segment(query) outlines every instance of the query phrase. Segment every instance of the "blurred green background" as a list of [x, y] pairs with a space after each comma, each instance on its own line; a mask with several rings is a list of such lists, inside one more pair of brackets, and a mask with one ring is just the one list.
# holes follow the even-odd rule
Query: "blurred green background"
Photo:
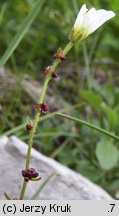
[[[64, 108], [67, 113], [103, 128], [119, 136], [119, 47], [119, 0], [86, 0], [85, 2], [81, 0], [50, 0], [45, 2], [37, 16], [15, 51], [10, 57], [6, 64], [0, 70], [0, 118], [1, 124], [0, 131], [1, 135], [7, 134], [9, 135], [14, 134], [27, 143], [28, 134], [23, 126], [28, 116], [33, 117], [34, 113], [32, 107], [33, 103], [37, 101], [39, 92], [42, 86], [45, 77], [43, 71], [45, 67], [51, 64], [52, 60], [51, 55], [55, 52], [58, 47], [64, 47], [68, 41], [68, 36], [81, 6], [85, 3], [88, 8], [94, 7], [97, 9], [103, 8], [107, 10], [112, 10], [116, 13], [116, 17], [109, 21], [93, 34], [81, 45], [76, 44], [67, 57], [66, 61], [61, 64], [58, 68], [58, 79], [51, 81], [47, 92], [46, 101], [49, 105], [50, 113]], [[51, 117], [46, 115], [39, 124], [34, 141], [34, 147], [44, 154], [56, 159], [65, 165], [82, 174], [104, 188], [115, 198], [119, 198], [119, 142], [94, 130], [76, 123], [57, 116]], [[14, 36], [27, 15], [29, 14], [33, 7], [35, 0], [8, 0], [4, 1], [0, 0], [0, 56], [2, 57], [5, 51], [10, 44]]]

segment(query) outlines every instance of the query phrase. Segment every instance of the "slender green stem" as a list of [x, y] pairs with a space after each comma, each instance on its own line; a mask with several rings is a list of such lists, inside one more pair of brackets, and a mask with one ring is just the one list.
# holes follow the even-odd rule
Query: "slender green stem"
[[67, 115], [62, 113], [57, 112], [56, 115], [58, 115], [62, 117], [66, 118], [70, 120], [74, 120], [72, 121], [78, 122], [89, 127], [94, 129], [100, 132], [113, 138], [119, 141], [119, 137], [111, 133], [110, 132], [103, 129], [99, 127], [87, 122], [80, 119], [76, 118], [72, 116]]
[[27, 185], [27, 182], [23, 181], [23, 184], [20, 196], [19, 200], [20, 199], [21, 201], [24, 197]]
[[[28, 143], [28, 148], [26, 160], [26, 167], [24, 168], [29, 169], [30, 160], [31, 154], [31, 150], [34, 136], [39, 120], [40, 114], [38, 110], [37, 109], [36, 113], [33, 123], [33, 127], [30, 133]], [[60, 59], [56, 59], [53, 63], [51, 67], [50, 71], [46, 77], [42, 90], [41, 95], [40, 95], [38, 103], [42, 103], [44, 100], [45, 95], [49, 81], [50, 81], [51, 77], [52, 74], [61, 61]], [[72, 41], [70, 41], [64, 49], [62, 53], [63, 53], [64, 56], [68, 55], [67, 54], [73, 46], [74, 45]], [[20, 199], [21, 199], [25, 198], [24, 197], [27, 185], [27, 184], [24, 180], [23, 185], [21, 190]]]

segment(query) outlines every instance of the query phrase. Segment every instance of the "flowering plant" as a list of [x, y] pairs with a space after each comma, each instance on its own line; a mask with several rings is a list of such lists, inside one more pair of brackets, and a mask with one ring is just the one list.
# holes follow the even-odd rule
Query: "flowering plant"
[[[44, 103], [45, 94], [46, 94], [47, 87], [50, 81], [57, 78], [58, 75], [56, 71], [55, 71], [60, 62], [65, 60], [66, 56], [70, 50], [73, 46], [76, 41], [81, 42], [92, 33], [97, 29], [104, 23], [110, 19], [115, 16], [115, 13], [111, 11], [107, 11], [103, 9], [97, 10], [95, 8], [91, 8], [90, 10], [87, 9], [85, 3], [81, 8], [79, 12], [78, 16], [72, 29], [69, 35], [69, 42], [64, 49], [60, 48], [58, 48], [56, 52], [52, 55], [53, 61], [54, 62], [50, 65], [52, 66], [47, 66], [44, 71], [45, 79], [45, 81], [39, 99], [35, 105], [35, 116], [32, 122], [30, 119], [26, 125], [26, 130], [27, 130], [29, 134], [28, 145], [28, 149], [27, 153], [25, 169], [23, 171], [22, 169], [23, 184], [22, 186], [20, 195], [18, 199], [24, 199], [24, 197], [27, 185], [29, 181], [38, 181], [42, 178], [37, 176], [39, 176], [39, 174], [34, 168], [30, 168], [30, 164], [31, 150], [34, 136], [39, 120], [40, 116], [48, 111], [48, 105]], [[7, 199], [12, 199], [10, 196], [5, 193], [6, 200]]]

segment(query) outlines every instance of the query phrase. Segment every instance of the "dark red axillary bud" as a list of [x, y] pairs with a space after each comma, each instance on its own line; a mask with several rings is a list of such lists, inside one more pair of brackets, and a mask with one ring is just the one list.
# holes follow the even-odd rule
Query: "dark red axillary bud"
[[31, 178], [32, 178], [34, 173], [36, 173], [35, 169], [34, 168], [30, 168], [28, 171], [28, 177]]
[[62, 54], [61, 53], [59, 57], [61, 60], [65, 60], [66, 59], [64, 55]]
[[56, 54], [55, 52], [52, 56], [53, 59], [56, 59], [65, 60], [65, 56], [64, 56], [62, 48], [58, 48]]
[[33, 178], [37, 178], [39, 174], [34, 168], [29, 168], [31, 169], [23, 170], [22, 171], [22, 175], [24, 178], [25, 182], [27, 182], [31, 179]]
[[34, 172], [32, 175], [32, 178], [37, 178], [39, 174], [38, 172]]
[[[44, 71], [44, 72], [46, 76], [51, 70], [51, 66], [47, 66], [49, 67], [46, 67]], [[53, 78], [57, 78], [57, 74], [54, 70], [54, 73], [53, 71], [51, 75], [52, 77]]]
[[28, 124], [27, 123], [26, 128], [28, 131], [32, 130], [33, 126], [32, 124]]
[[29, 177], [24, 177], [25, 182], [28, 182], [30, 180]]
[[28, 171], [29, 170], [22, 170], [22, 175], [23, 177], [27, 177]]
[[34, 106], [34, 108], [39, 110], [40, 111], [42, 112], [40, 113], [46, 113], [48, 110], [49, 109], [47, 104], [43, 103], [36, 103]]
[[31, 176], [31, 178], [35, 178], [38, 177], [39, 173], [33, 168], [30, 168], [29, 171], [28, 171]]
[[36, 172], [37, 171], [33, 168], [31, 168], [28, 170], [32, 173]]
[[48, 105], [43, 103], [40, 103], [41, 112], [44, 113], [46, 113], [48, 110]]
[[50, 72], [51, 68], [51, 66], [47, 66], [44, 71], [45, 75], [46, 75]]
[[52, 56], [53, 59], [57, 59], [58, 57], [57, 53], [54, 53]]
[[51, 78], [57, 78], [58, 76], [56, 72], [53, 72], [51, 76], [53, 77]]

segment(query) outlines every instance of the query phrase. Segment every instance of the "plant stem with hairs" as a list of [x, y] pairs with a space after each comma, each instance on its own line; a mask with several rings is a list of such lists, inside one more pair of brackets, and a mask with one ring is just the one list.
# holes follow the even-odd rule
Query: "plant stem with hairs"
[[[39, 121], [40, 113], [38, 109], [36, 112], [36, 113], [35, 117], [33, 121], [33, 127], [31, 131], [30, 131], [28, 143], [28, 149], [27, 153], [26, 164], [25, 169], [28, 170], [29, 168], [30, 163], [31, 151], [34, 135]], [[43, 103], [47, 88], [48, 85], [51, 78], [52, 74], [55, 70], [61, 61], [61, 59], [56, 59], [53, 63], [50, 69], [50, 71], [47, 75], [43, 86], [41, 94], [39, 98], [38, 103]], [[73, 42], [71, 40], [64, 49], [62, 53], [65, 57], [67, 54], [73, 46]], [[24, 197], [27, 185], [27, 182], [24, 180], [20, 196], [21, 201], [23, 198], [24, 200]]]

